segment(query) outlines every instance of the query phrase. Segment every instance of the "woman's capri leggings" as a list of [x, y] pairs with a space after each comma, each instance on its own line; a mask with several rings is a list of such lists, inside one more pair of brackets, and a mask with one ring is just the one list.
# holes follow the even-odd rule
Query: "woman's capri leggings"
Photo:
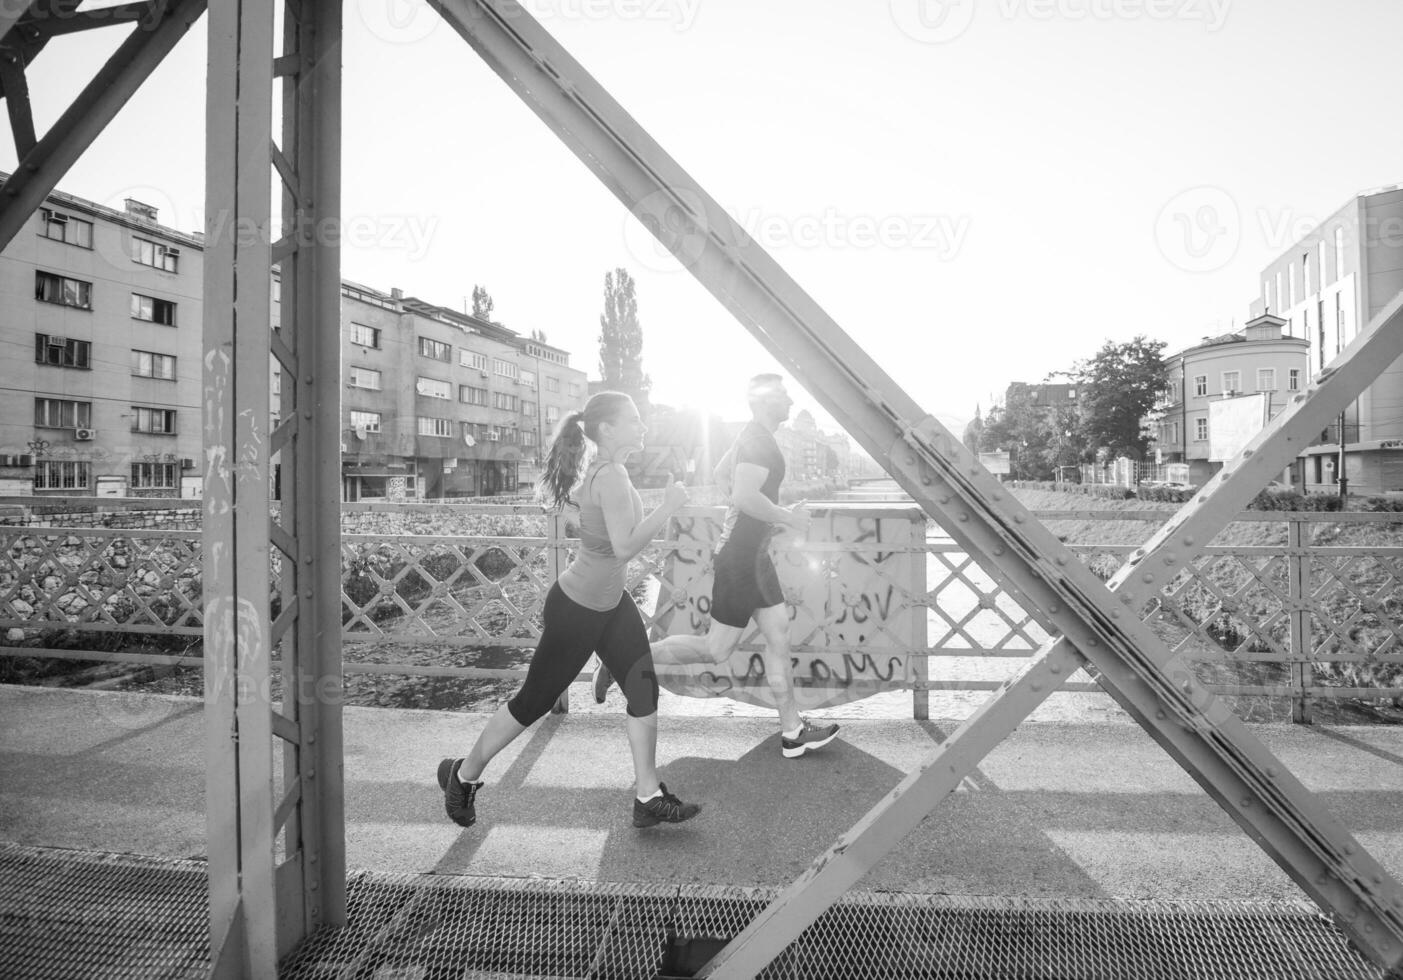
[[522, 687], [508, 703], [508, 709], [519, 724], [526, 728], [545, 715], [583, 668], [591, 653], [597, 653], [626, 696], [629, 716], [645, 717], [657, 711], [658, 687], [643, 620], [632, 598], [625, 592], [614, 610], [602, 612], [589, 609], [571, 600], [556, 583], [551, 587], [544, 602], [542, 635]]

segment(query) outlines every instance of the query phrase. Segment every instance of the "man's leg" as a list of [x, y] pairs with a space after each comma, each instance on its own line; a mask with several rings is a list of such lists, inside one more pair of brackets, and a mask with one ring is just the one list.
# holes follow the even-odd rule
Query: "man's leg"
[[756, 610], [754, 617], [761, 630], [765, 640], [763, 655], [767, 681], [775, 700], [781, 727], [781, 748], [785, 758], [796, 758], [827, 745], [837, 736], [838, 724], [815, 726], [801, 719], [793, 689], [793, 676], [790, 647], [790, 627], [787, 605], [780, 604]]
[[767, 682], [774, 697], [782, 731], [788, 733], [800, 728], [802, 724], [793, 690], [790, 644], [790, 625], [787, 605], [781, 604], [756, 610], [753, 615], [765, 639], [763, 656]]
[[729, 658], [739, 644], [744, 632], [743, 628], [731, 626], [713, 620], [706, 635], [681, 634], [666, 637], [652, 644], [652, 655], [655, 665], [673, 666], [709, 663], [717, 664]]

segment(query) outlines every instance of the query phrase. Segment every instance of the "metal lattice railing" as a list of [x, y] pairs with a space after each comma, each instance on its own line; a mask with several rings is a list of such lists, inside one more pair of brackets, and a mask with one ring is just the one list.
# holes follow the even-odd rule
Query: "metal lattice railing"
[[[1099, 980], [1378, 980], [1380, 972], [1354, 951], [1324, 915], [1303, 903], [984, 898], [852, 891], [813, 924], [761, 974], [765, 978], [1027, 977]], [[775, 889], [353, 872], [348, 881], [348, 924], [315, 932], [279, 964], [282, 978], [436, 978], [543, 977], [638, 980], [687, 963], [700, 965], [717, 943], [736, 934], [775, 897]], [[7, 899], [0, 921], [0, 976], [32, 978], [107, 977], [204, 977], [210, 969], [204, 862], [5, 845], [0, 845], [0, 891]], [[670, 946], [685, 954], [664, 960]]]
[[[1217, 688], [1244, 695], [1287, 695], [1295, 698], [1391, 696], [1403, 675], [1403, 547], [1358, 544], [1361, 527], [1403, 528], [1390, 514], [1241, 514], [1250, 544], [1214, 545], [1141, 612], [1173, 650], [1204, 664]], [[792, 604], [796, 681], [801, 688], [850, 687], [856, 697], [879, 690], [993, 689], [1014, 665], [997, 666], [1002, 658], [1025, 658], [1047, 638], [1031, 617], [953, 542], [927, 530], [924, 517], [911, 507], [851, 504], [819, 511], [818, 531], [806, 542], [780, 542], [774, 552]], [[343, 635], [349, 649], [375, 649], [373, 665], [348, 657], [347, 670], [473, 677], [518, 677], [521, 669], [396, 660], [395, 650], [534, 648], [545, 592], [572, 553], [566, 520], [531, 507], [395, 506], [360, 507], [353, 531], [342, 537]], [[42, 655], [60, 631], [121, 636], [196, 638], [203, 632], [199, 534], [187, 530], [3, 527], [0, 531], [0, 629], [7, 630], [8, 654]], [[716, 508], [689, 508], [629, 568], [629, 585], [655, 635], [704, 631], [709, 618], [710, 556], [720, 514]], [[1105, 576], [1122, 564], [1134, 543], [1073, 544], [1078, 557]], [[713, 693], [731, 693], [764, 684], [758, 669], [743, 660], [726, 676], [715, 676]], [[1094, 520], [1111, 527], [1163, 515], [1096, 513]], [[1068, 512], [1042, 515], [1049, 520], [1094, 517]], [[124, 659], [172, 661], [172, 657], [127, 654]], [[750, 635], [743, 650], [758, 649], [759, 636]]]

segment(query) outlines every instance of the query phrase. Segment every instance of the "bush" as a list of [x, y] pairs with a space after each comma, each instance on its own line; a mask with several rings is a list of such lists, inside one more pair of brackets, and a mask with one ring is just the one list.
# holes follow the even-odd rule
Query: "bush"
[[1333, 494], [1303, 494], [1293, 489], [1279, 490], [1263, 489], [1247, 505], [1248, 510], [1271, 511], [1306, 511], [1329, 512], [1342, 510], [1338, 496]]

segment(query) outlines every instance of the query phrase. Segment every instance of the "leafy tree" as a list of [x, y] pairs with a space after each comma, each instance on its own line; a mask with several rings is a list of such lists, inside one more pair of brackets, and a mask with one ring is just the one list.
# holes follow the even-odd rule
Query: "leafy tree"
[[646, 412], [647, 394], [652, 384], [642, 368], [643, 335], [638, 315], [635, 281], [623, 267], [605, 275], [604, 310], [600, 317], [600, 374], [603, 388], [625, 392], [633, 397], [642, 412]]
[[490, 322], [494, 322], [491, 317], [494, 306], [492, 298], [485, 288], [475, 284], [472, 293], [472, 316]]
[[1164, 384], [1164, 367], [1161, 355], [1166, 345], [1165, 341], [1153, 341], [1141, 335], [1128, 342], [1119, 344], [1109, 341], [1088, 361], [1078, 363], [1075, 373], [1080, 391], [1080, 435], [1083, 445], [1090, 451], [1103, 450], [1111, 457], [1125, 456], [1138, 460], [1145, 458], [1150, 436], [1143, 428], [1143, 420], [1151, 411]]
[[977, 453], [981, 451], [981, 441], [984, 428], [984, 423], [979, 406], [977, 404], [975, 418], [967, 424], [961, 436], [962, 443], [972, 452]]

